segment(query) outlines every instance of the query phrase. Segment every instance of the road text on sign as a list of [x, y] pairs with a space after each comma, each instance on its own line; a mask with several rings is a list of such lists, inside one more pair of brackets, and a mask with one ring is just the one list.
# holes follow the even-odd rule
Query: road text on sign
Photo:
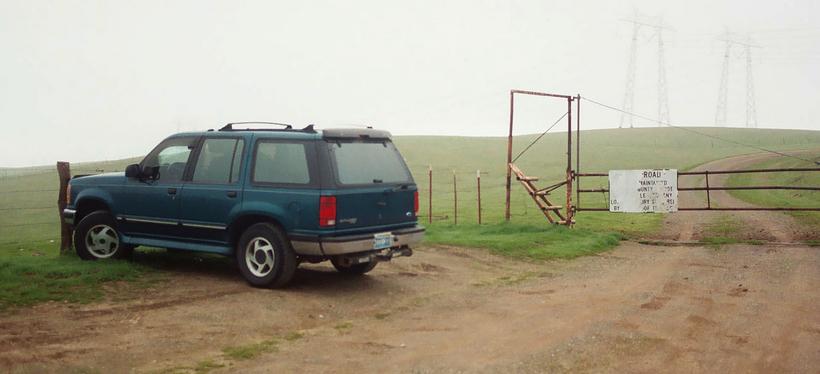
[[647, 213], [653, 212], [658, 213], [677, 212], [678, 206], [677, 169], [653, 169], [649, 170], [609, 170], [609, 179], [610, 193], [609, 208], [610, 212]]

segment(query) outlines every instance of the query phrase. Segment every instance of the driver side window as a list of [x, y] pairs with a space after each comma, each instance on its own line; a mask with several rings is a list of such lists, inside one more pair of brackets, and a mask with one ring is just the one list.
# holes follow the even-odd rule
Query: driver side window
[[142, 162], [141, 167], [144, 173], [149, 174], [156, 173], [156, 181], [167, 182], [178, 182], [182, 180], [193, 147], [197, 138], [173, 138], [165, 141], [152, 151]]

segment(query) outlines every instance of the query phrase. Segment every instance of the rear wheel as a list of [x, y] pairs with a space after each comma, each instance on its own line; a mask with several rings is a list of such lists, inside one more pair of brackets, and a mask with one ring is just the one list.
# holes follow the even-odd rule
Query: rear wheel
[[111, 258], [124, 258], [130, 256], [134, 247], [121, 242], [119, 233], [116, 228], [116, 223], [112, 215], [106, 211], [95, 211], [85, 216], [79, 223], [74, 231], [74, 246], [79, 257], [85, 260], [93, 260]]
[[242, 234], [235, 250], [237, 264], [241, 273], [248, 283], [257, 287], [269, 287], [278, 288], [287, 285], [294, 276], [298, 261], [289, 241], [281, 230], [273, 224], [267, 223], [259, 223], [250, 227]]
[[344, 265], [341, 259], [335, 257], [330, 260], [332, 264], [336, 270], [342, 273], [355, 275], [359, 275], [364, 274], [369, 272], [375, 268], [378, 262], [374, 260], [364, 263], [352, 264], [348, 265]]

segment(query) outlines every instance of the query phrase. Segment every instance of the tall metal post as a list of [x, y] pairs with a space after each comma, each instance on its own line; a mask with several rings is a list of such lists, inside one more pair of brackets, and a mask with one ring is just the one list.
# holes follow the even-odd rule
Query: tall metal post
[[567, 139], [567, 150], [566, 189], [566, 220], [565, 224], [568, 226], [572, 225], [573, 218], [572, 209], [572, 182], [573, 178], [572, 171], [572, 106], [573, 98], [568, 96], [567, 101], [568, 124]]
[[514, 92], [510, 91], [510, 111], [509, 128], [507, 152], [506, 179], [506, 194], [505, 217], [505, 221], [510, 221], [511, 213], [510, 215], [511, 195], [511, 170], [510, 163], [512, 163], [512, 150], [513, 136], [514, 96]]
[[[580, 109], [581, 97], [579, 93], [576, 97], [576, 163], [575, 174], [580, 173]], [[580, 207], [580, 178], [575, 177], [576, 199], [576, 206]]]

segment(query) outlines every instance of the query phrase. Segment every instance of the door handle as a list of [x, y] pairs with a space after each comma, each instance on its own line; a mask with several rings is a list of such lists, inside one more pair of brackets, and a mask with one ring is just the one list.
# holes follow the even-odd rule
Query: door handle
[[168, 194], [171, 195], [176, 195], [177, 191], [177, 188], [168, 188], [167, 191]]
[[236, 191], [228, 191], [226, 195], [230, 198], [234, 198], [238, 195]]

